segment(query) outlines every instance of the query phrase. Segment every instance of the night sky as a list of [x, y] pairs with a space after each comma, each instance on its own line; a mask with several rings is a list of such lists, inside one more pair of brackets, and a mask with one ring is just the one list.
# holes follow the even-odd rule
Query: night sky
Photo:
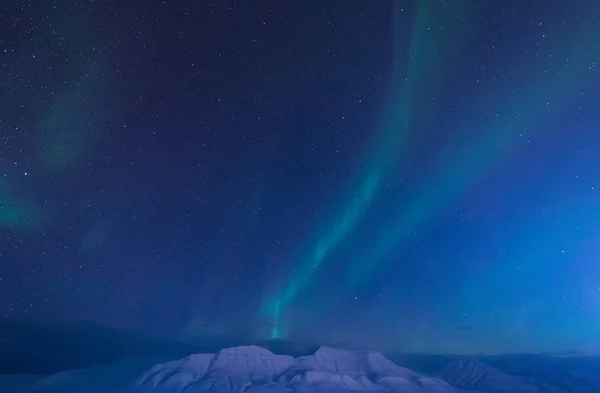
[[395, 0], [368, 1], [282, 0], [250, 1], [12, 0], [0, 6], [0, 316], [48, 321], [87, 320], [167, 338], [226, 336], [252, 339], [280, 338], [316, 343], [343, 343], [409, 351], [506, 352], [600, 350], [600, 6], [597, 0]]

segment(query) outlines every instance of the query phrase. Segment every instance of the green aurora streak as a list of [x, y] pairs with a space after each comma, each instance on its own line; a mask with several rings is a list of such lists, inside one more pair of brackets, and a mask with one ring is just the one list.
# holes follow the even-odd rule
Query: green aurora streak
[[0, 229], [7, 229], [13, 232], [20, 231], [20, 232], [34, 230], [40, 226], [43, 217], [39, 208], [29, 201], [22, 198], [18, 199], [13, 196], [15, 193], [13, 189], [9, 189], [5, 184], [0, 183]]
[[[548, 119], [554, 108], [559, 109], [583, 89], [582, 84], [597, 74], [596, 65], [600, 63], [600, 53], [597, 48], [597, 42], [585, 41], [586, 34], [564, 35], [572, 38], [561, 41], [566, 46], [556, 48], [552, 58], [545, 59], [530, 70], [532, 74], [522, 80], [531, 80], [520, 94], [515, 95], [518, 99], [513, 100], [499, 113], [492, 114], [486, 127], [481, 127], [477, 122], [468, 128], [474, 130], [480, 129], [485, 130], [480, 139], [455, 158], [450, 157], [448, 165], [438, 166], [449, 169], [439, 174], [430, 185], [421, 190], [408, 203], [402, 203], [398, 211], [391, 217], [397, 217], [393, 224], [384, 231], [369, 252], [352, 262], [346, 282], [348, 288], [352, 288], [370, 278], [385, 261], [385, 257], [392, 251], [400, 249], [413, 234], [419, 231], [447, 206], [461, 196], [473, 182], [485, 175], [505, 157], [523, 145]], [[584, 32], [594, 28], [593, 15], [586, 23], [579, 25]], [[489, 106], [480, 108], [480, 113], [490, 112]], [[571, 43], [578, 43], [574, 48]]]
[[[92, 154], [91, 144], [105, 142], [111, 128], [110, 119], [114, 105], [112, 93], [112, 80], [103, 62], [93, 60], [101, 57], [99, 52], [103, 46], [93, 42], [88, 35], [73, 36], [71, 32], [75, 23], [81, 32], [87, 29], [86, 22], [89, 18], [81, 7], [63, 7], [57, 11], [56, 7], [49, 7], [39, 9], [52, 24], [53, 29], [40, 33], [39, 42], [50, 42], [60, 36], [68, 36], [72, 38], [69, 45], [57, 53], [66, 60], [68, 74], [76, 75], [63, 83], [53, 86], [51, 95], [46, 95], [35, 109], [34, 119], [37, 123], [35, 127], [37, 150], [37, 163], [30, 168], [30, 172], [39, 179], [43, 178], [52, 183], [57, 175], [64, 175], [74, 169]], [[6, 229], [14, 232], [40, 230], [46, 223], [47, 207], [30, 194], [23, 193], [20, 189], [21, 178], [6, 176], [10, 172], [5, 168], [0, 168], [4, 173], [4, 179], [0, 180], [0, 229]], [[16, 67], [25, 69], [30, 63], [21, 56]], [[2, 152], [8, 156], [15, 152]], [[106, 107], [112, 110], [97, 110]], [[103, 100], [111, 105], [103, 105]]]
[[[293, 274], [283, 292], [267, 300], [264, 311], [271, 323], [270, 338], [280, 338], [286, 335], [281, 324], [281, 313], [311, 281], [331, 252], [342, 243], [356, 227], [360, 219], [372, 205], [384, 179], [393, 167], [406, 142], [409, 133], [410, 123], [418, 97], [422, 99], [428, 98], [432, 88], [438, 87], [433, 80], [442, 79], [444, 73], [440, 71], [442, 59], [449, 57], [448, 47], [457, 50], [464, 41], [461, 34], [449, 34], [448, 30], [459, 31], [459, 26], [465, 25], [464, 18], [468, 13], [464, 11], [465, 0], [446, 1], [436, 8], [434, 0], [425, 0], [420, 3], [412, 36], [407, 68], [398, 66], [406, 61], [400, 59], [399, 50], [395, 49], [395, 62], [399, 69], [406, 68], [406, 76], [395, 73], [392, 84], [400, 93], [398, 98], [393, 91], [390, 100], [392, 113], [387, 115], [388, 119], [382, 126], [382, 139], [373, 153], [373, 161], [353, 195], [333, 222], [321, 232], [314, 245], [303, 259], [299, 269]], [[395, 17], [401, 16], [403, 11], [398, 3], [395, 3]], [[395, 47], [402, 38], [398, 34], [399, 29], [395, 29]], [[438, 29], [429, 26], [447, 26]]]
[[23, 218], [23, 214], [19, 208], [18, 209], [8, 196], [4, 190], [0, 189], [0, 228], [6, 227], [11, 228], [19, 225]]
[[109, 99], [107, 87], [110, 78], [105, 76], [100, 64], [91, 63], [79, 77], [74, 78], [73, 86], [60, 91], [52, 105], [48, 107], [46, 113], [37, 128], [38, 155], [42, 163], [41, 167], [44, 174], [50, 176], [63, 173], [79, 165], [91, 155], [93, 151], [92, 147], [101, 144], [108, 137], [110, 128], [105, 119], [109, 117], [111, 111], [102, 109], [102, 116], [95, 112], [94, 107], [102, 107], [103, 99]]
[[[64, 91], [57, 100], [48, 105], [36, 130], [36, 142], [38, 146], [37, 164], [31, 170], [35, 176], [43, 176], [50, 181], [57, 175], [61, 175], [77, 167], [82, 161], [91, 155], [90, 142], [100, 143], [108, 134], [109, 127], [92, 111], [92, 103], [103, 97], [106, 80], [98, 66], [90, 66], [87, 73], [74, 81], [74, 86]], [[37, 202], [32, 195], [25, 196], [19, 189], [20, 182], [24, 179], [14, 176], [5, 176], [0, 182], [0, 229], [8, 229], [12, 231], [33, 231], [43, 227], [46, 214], [42, 204]]]

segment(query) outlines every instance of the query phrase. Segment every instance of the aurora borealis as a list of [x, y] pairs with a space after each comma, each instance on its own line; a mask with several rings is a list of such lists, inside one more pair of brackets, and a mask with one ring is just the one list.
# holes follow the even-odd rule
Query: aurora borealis
[[598, 351], [600, 322], [599, 211], [600, 123], [600, 6], [593, 1], [499, 2], [416, 0], [348, 3], [322, 1], [286, 2], [271, 5], [231, 2], [208, 4], [61, 2], [6, 5], [2, 39], [4, 105], [0, 111], [0, 313], [7, 318], [31, 318], [44, 321], [82, 319], [169, 338], [234, 337], [250, 341], [271, 338], [427, 352], [495, 352]]
[[[394, 32], [393, 63], [395, 69], [404, 70], [394, 72], [390, 82], [399, 86], [392, 86], [389, 101], [385, 103], [384, 121], [381, 125], [382, 140], [377, 143], [371, 159], [366, 165], [367, 169], [356, 190], [350, 192], [351, 198], [343, 206], [341, 215], [332, 219], [330, 225], [318, 239], [303, 263], [299, 273], [292, 277], [282, 296], [276, 297], [267, 304], [266, 312], [273, 321], [272, 337], [280, 337], [279, 316], [283, 308], [295, 298], [300, 290], [308, 284], [332, 251], [339, 246], [358, 224], [361, 216], [368, 211], [381, 187], [397, 159], [405, 153], [403, 148], [410, 133], [412, 116], [418, 111], [411, 108], [433, 87], [432, 83], [423, 82], [444, 72], [439, 69], [430, 70], [437, 66], [440, 58], [448, 48], [457, 44], [456, 36], [446, 41], [441, 36], [441, 32], [430, 28], [431, 20], [444, 19], [450, 14], [454, 20], [449, 26], [463, 21], [466, 3], [462, 1], [448, 2], [435, 9], [433, 1], [418, 2], [412, 36], [407, 56], [396, 46], [401, 46], [402, 40], [399, 33]], [[392, 14], [392, 23], [404, 13], [404, 8], [395, 2]], [[406, 66], [401, 65], [405, 60]]]

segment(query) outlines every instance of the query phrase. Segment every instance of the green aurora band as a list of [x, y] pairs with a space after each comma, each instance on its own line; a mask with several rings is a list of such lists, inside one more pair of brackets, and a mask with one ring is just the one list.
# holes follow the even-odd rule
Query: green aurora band
[[[381, 268], [390, 252], [399, 250], [413, 234], [419, 232], [450, 204], [455, 201], [476, 181], [489, 172], [505, 158], [524, 144], [551, 117], [585, 89], [584, 84], [592, 78], [599, 79], [596, 67], [600, 62], [600, 53], [597, 42], [589, 39], [589, 31], [599, 31], [593, 16], [588, 15], [589, 19], [580, 24], [581, 34], [564, 34], [571, 39], [561, 40], [565, 47], [556, 47], [551, 58], [543, 59], [532, 67], [529, 75], [520, 80], [529, 81], [521, 93], [500, 111], [491, 115], [485, 127], [477, 122], [468, 128], [474, 130], [483, 130], [480, 138], [462, 153], [449, 157], [447, 165], [439, 165], [440, 168], [449, 168], [434, 178], [430, 185], [415, 193], [414, 198], [400, 205], [398, 212], [390, 216], [398, 218], [384, 231], [369, 251], [352, 261], [346, 281], [346, 288], [350, 289], [367, 280]], [[480, 108], [479, 114], [490, 113], [489, 106]], [[590, 84], [587, 88], [594, 88]]]
[[73, 79], [73, 86], [62, 89], [46, 112], [37, 128], [38, 155], [42, 163], [41, 167], [44, 175], [49, 176], [65, 173], [84, 162], [93, 152], [93, 148], [101, 144], [108, 138], [111, 127], [107, 121], [112, 113], [112, 109], [103, 108], [101, 112], [96, 113], [94, 106], [102, 108], [105, 100], [109, 99], [110, 78], [105, 75], [102, 69], [103, 63], [91, 63], [82, 73]]
[[7, 194], [6, 191], [0, 188], [0, 228], [8, 228], [19, 227], [24, 220], [24, 213], [15, 204], [12, 200]]
[[13, 194], [16, 194], [14, 189], [10, 189], [4, 184], [0, 183], [0, 230], [5, 229], [9, 230], [16, 234], [16, 232], [26, 232], [33, 231], [40, 227], [44, 216], [38, 206], [28, 199], [22, 198], [15, 198]]
[[[116, 107], [112, 86], [113, 80], [103, 59], [105, 53], [102, 45], [86, 34], [75, 36], [71, 34], [74, 24], [82, 31], [87, 31], [86, 21], [89, 15], [80, 7], [63, 7], [58, 9], [50, 5], [39, 10], [54, 28], [47, 31], [40, 31], [39, 42], [48, 44], [60, 36], [69, 36], [71, 40], [69, 46], [61, 46], [58, 55], [65, 59], [67, 75], [75, 75], [68, 80], [46, 89], [46, 93], [39, 102], [32, 117], [35, 124], [36, 142], [37, 148], [36, 163], [31, 165], [29, 170], [36, 179], [53, 183], [57, 177], [67, 175], [92, 155], [94, 146], [107, 140], [111, 129], [110, 118]], [[0, 173], [4, 172], [4, 177], [0, 181], [0, 230], [5, 229], [13, 233], [37, 231], [47, 225], [48, 206], [29, 193], [23, 191], [21, 185], [23, 179], [16, 176], [7, 176], [11, 172], [6, 168], [0, 168]], [[30, 57], [20, 56], [11, 60], [18, 62], [14, 68], [23, 68], [24, 76], [31, 61]], [[19, 155], [19, 146], [14, 145], [14, 151], [3, 152], [7, 157]], [[16, 83], [11, 89], [15, 90], [20, 88]]]
[[[311, 283], [313, 278], [332, 251], [340, 245], [356, 227], [360, 219], [372, 205], [375, 197], [382, 186], [383, 180], [393, 168], [406, 143], [409, 133], [411, 119], [416, 115], [414, 109], [419, 97], [423, 101], [435, 92], [431, 90], [437, 88], [435, 81], [443, 79], [442, 60], [450, 56], [449, 49], [457, 50], [465, 41], [460, 33], [460, 26], [467, 25], [464, 18], [471, 13], [465, 11], [466, 0], [449, 1], [439, 4], [432, 0], [423, 0], [418, 8], [407, 61], [400, 59], [401, 50], [395, 49], [395, 65], [400, 69], [406, 69], [405, 75], [394, 72], [392, 85], [398, 87], [389, 96], [391, 112], [386, 115], [387, 120], [381, 127], [382, 138], [372, 154], [374, 163], [369, 168], [356, 190], [350, 193], [353, 197], [346, 203], [338, 216], [323, 230], [313, 246], [304, 257], [299, 268], [295, 271], [282, 293], [267, 299], [263, 311], [270, 321], [271, 328], [270, 338], [280, 338], [286, 336], [281, 319], [281, 314], [306, 286]], [[396, 18], [401, 17], [404, 11], [396, 1], [394, 13]], [[395, 29], [394, 45], [396, 49], [402, 40], [398, 33], [399, 29]], [[429, 26], [446, 26], [437, 29]], [[398, 65], [407, 63], [406, 68]], [[449, 30], [457, 32], [449, 35]], [[396, 98], [396, 91], [401, 92]]]

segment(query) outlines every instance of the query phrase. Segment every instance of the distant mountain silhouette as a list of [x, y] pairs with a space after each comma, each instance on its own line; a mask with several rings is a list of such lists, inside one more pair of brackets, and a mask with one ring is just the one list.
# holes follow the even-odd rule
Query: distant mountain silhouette
[[570, 392], [586, 393], [591, 392], [600, 392], [600, 356], [587, 356], [583, 355], [573, 356], [567, 356], [563, 354], [559, 356], [527, 354], [514, 355], [490, 356], [485, 360], [488, 365], [509, 374], [516, 375], [530, 382], [542, 387], [551, 386]]
[[113, 363], [127, 357], [159, 356], [175, 359], [194, 353], [215, 353], [225, 348], [255, 344], [267, 349], [276, 354], [285, 354], [295, 356], [301, 356], [314, 353], [319, 346], [305, 345], [286, 340], [276, 339], [253, 342], [244, 339], [222, 336], [197, 338], [185, 342], [168, 340], [150, 337], [136, 331], [119, 330], [102, 324], [88, 321], [66, 321], [58, 323], [43, 323], [36, 321], [7, 319], [0, 317], [0, 374], [51, 374], [72, 369]]
[[454, 360], [439, 372], [435, 374], [453, 386], [463, 389], [484, 392], [530, 393], [539, 392], [544, 391], [536, 386], [527, 382], [525, 379], [518, 376], [507, 374], [488, 366], [473, 358], [461, 357]]
[[429, 374], [434, 374], [440, 371], [445, 367], [452, 362], [455, 357], [451, 355], [433, 355], [413, 353], [392, 352], [385, 355], [391, 360], [397, 364], [414, 370], [420, 373]]
[[31, 374], [48, 374], [75, 368], [81, 368], [101, 364], [109, 364], [128, 356], [146, 356], [170, 353], [176, 358], [193, 352], [197, 349], [190, 345], [147, 337], [137, 332], [120, 330], [91, 322], [83, 321], [43, 324], [35, 321], [15, 320], [0, 317], [0, 374], [26, 373]]

